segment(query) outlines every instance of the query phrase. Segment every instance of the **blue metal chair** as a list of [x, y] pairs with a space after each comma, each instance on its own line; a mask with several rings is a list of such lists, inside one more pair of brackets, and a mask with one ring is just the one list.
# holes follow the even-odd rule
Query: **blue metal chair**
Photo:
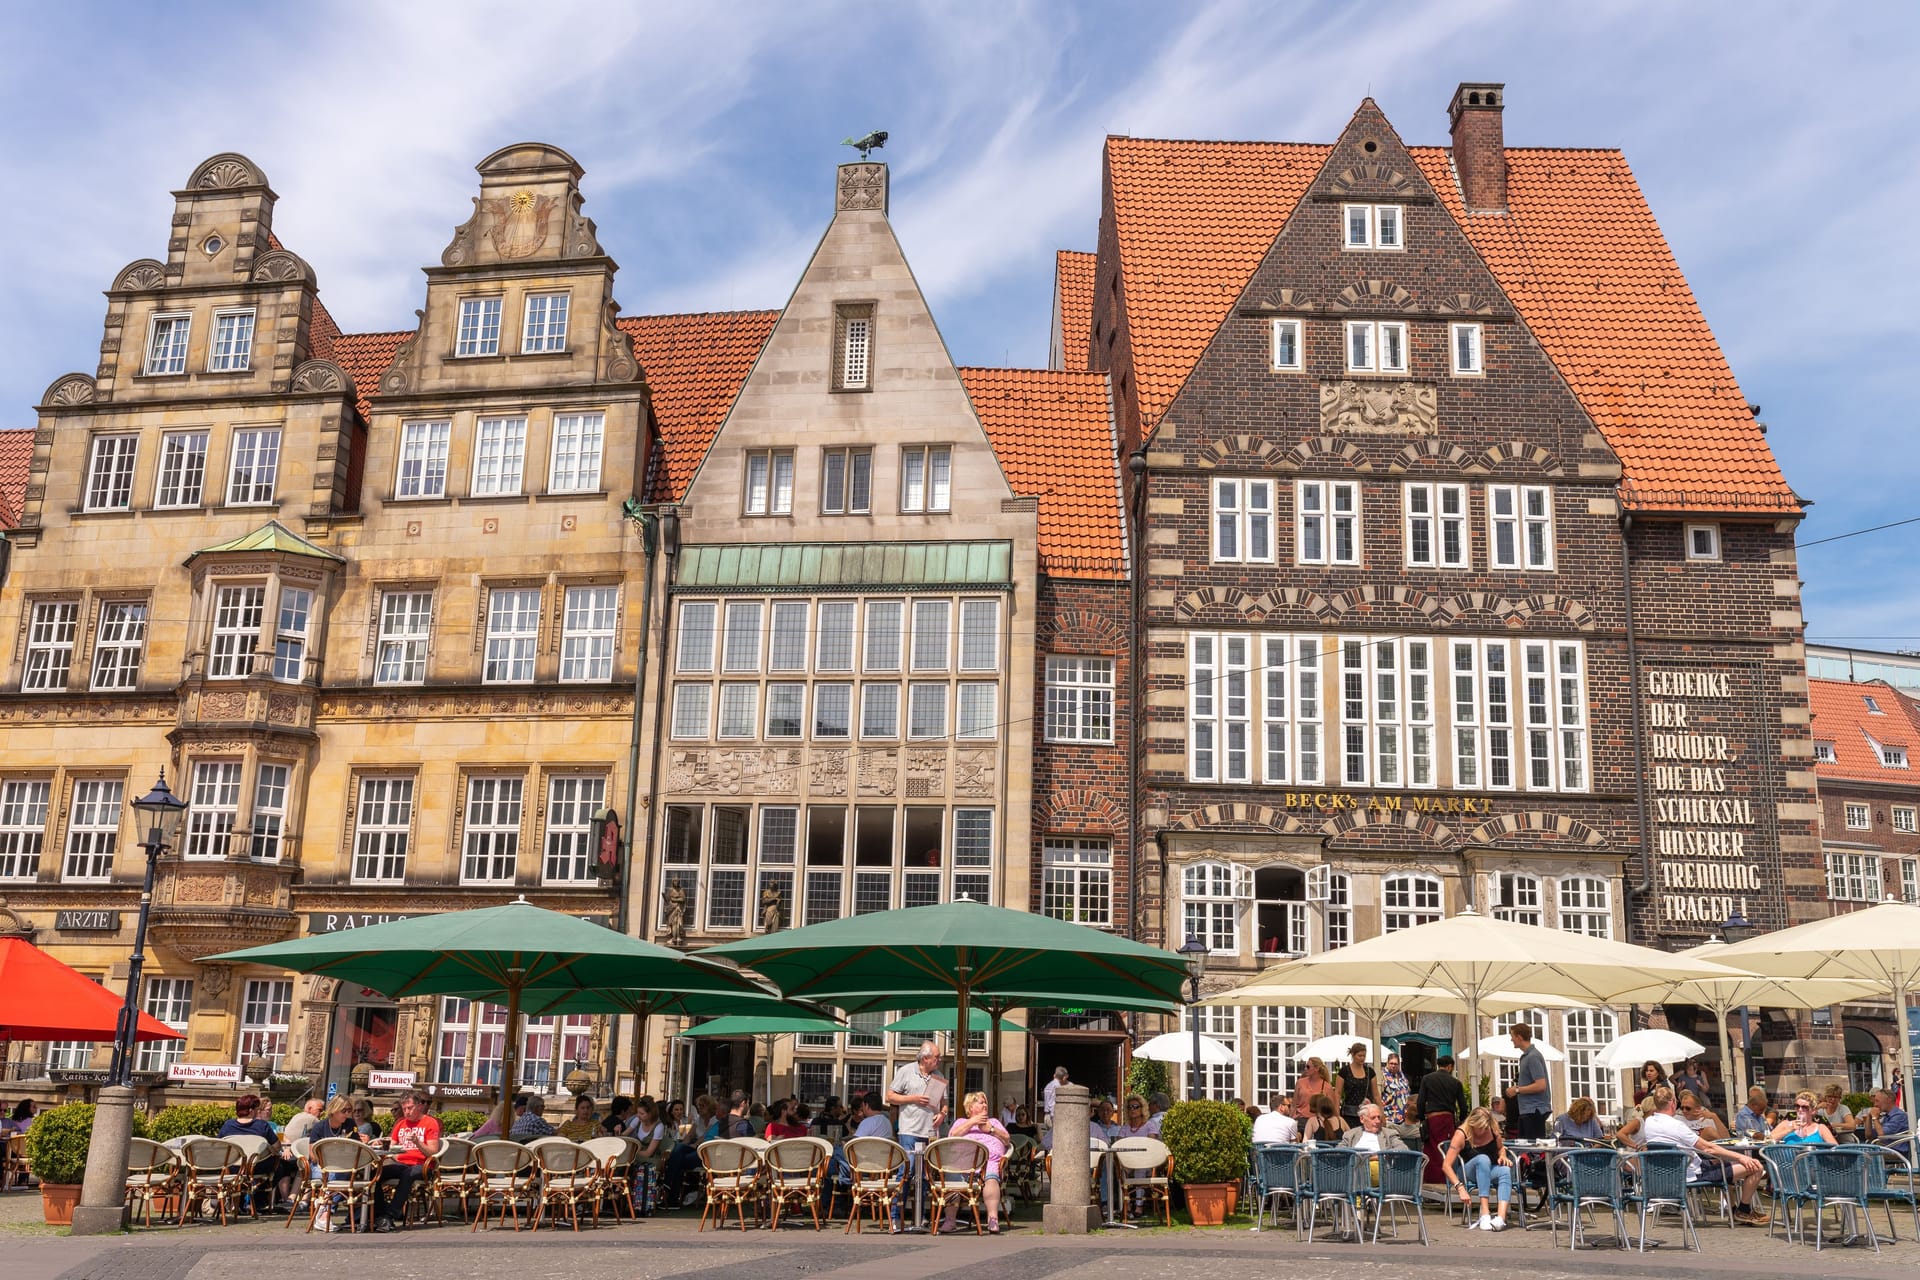
[[[1255, 1232], [1262, 1231], [1269, 1202], [1284, 1200], [1289, 1211], [1296, 1209], [1299, 1194], [1296, 1182], [1296, 1161], [1302, 1149], [1296, 1144], [1263, 1143], [1254, 1146], [1252, 1154], [1257, 1194]], [[1277, 1226], [1279, 1204], [1273, 1205]]]
[[1398, 1206], [1411, 1206], [1419, 1227], [1421, 1244], [1431, 1244], [1424, 1221], [1422, 1193], [1426, 1155], [1420, 1151], [1383, 1151], [1378, 1154], [1378, 1185], [1367, 1185], [1371, 1180], [1361, 1173], [1361, 1195], [1372, 1202], [1374, 1215], [1372, 1242], [1378, 1244], [1382, 1218], [1393, 1216], [1393, 1238], [1398, 1238]]
[[1879, 1246], [1871, 1218], [1868, 1192], [1871, 1157], [1869, 1149], [1860, 1147], [1827, 1147], [1805, 1151], [1794, 1163], [1805, 1170], [1803, 1175], [1809, 1187], [1809, 1202], [1816, 1216], [1816, 1250], [1824, 1249], [1824, 1212], [1829, 1205], [1841, 1209], [1843, 1224], [1853, 1219], [1855, 1214], [1865, 1222], [1867, 1236], [1878, 1254]]
[[1555, 1160], [1548, 1209], [1551, 1228], [1556, 1247], [1560, 1209], [1563, 1205], [1569, 1213], [1570, 1250], [1577, 1247], [1583, 1235], [1583, 1212], [1601, 1207], [1612, 1213], [1616, 1226], [1616, 1237], [1623, 1249], [1628, 1246], [1624, 1216], [1626, 1204], [1618, 1152], [1581, 1149], [1567, 1152]]
[[[1517, 1160], [1513, 1170], [1512, 1194], [1508, 1209], [1513, 1229], [1524, 1231], [1529, 1229], [1520, 1180], [1520, 1171]], [[1440, 1186], [1444, 1215], [1449, 1222], [1459, 1201], [1447, 1185], [1443, 1176]], [[1455, 1175], [1464, 1185], [1466, 1181], [1464, 1169], [1465, 1159], [1464, 1154], [1452, 1160], [1451, 1165]], [[1472, 1227], [1476, 1220], [1471, 1210], [1462, 1209], [1462, 1228]], [[1446, 1160], [1446, 1152], [1443, 1148], [1442, 1159]]]
[[1351, 1227], [1353, 1239], [1360, 1239], [1359, 1212], [1360, 1190], [1366, 1179], [1365, 1154], [1351, 1148], [1318, 1147], [1302, 1151], [1296, 1159], [1295, 1184], [1297, 1189], [1296, 1212], [1296, 1239], [1303, 1219], [1308, 1243], [1312, 1242], [1314, 1225], [1323, 1206], [1333, 1209], [1336, 1223], [1343, 1217]]
[[1810, 1201], [1810, 1189], [1803, 1176], [1805, 1172], [1797, 1163], [1799, 1157], [1810, 1149], [1802, 1144], [1770, 1143], [1761, 1147], [1757, 1154], [1767, 1171], [1767, 1180], [1774, 1206], [1773, 1220], [1768, 1223], [1768, 1236], [1772, 1236], [1775, 1223], [1782, 1224], [1784, 1238], [1790, 1242], [1797, 1237], [1801, 1213]]
[[1869, 1147], [1868, 1200], [1885, 1204], [1889, 1226], [1890, 1240], [1898, 1241], [1893, 1212], [1894, 1204], [1905, 1204], [1913, 1211], [1915, 1239], [1920, 1239], [1920, 1179], [1911, 1160], [1882, 1140]]
[[1661, 1210], [1677, 1210], [1681, 1216], [1684, 1243], [1697, 1252], [1700, 1247], [1694, 1225], [1688, 1191], [1689, 1153], [1677, 1150], [1649, 1150], [1631, 1159], [1637, 1174], [1637, 1184], [1626, 1192], [1626, 1201], [1639, 1207], [1639, 1250], [1646, 1252], [1647, 1223], [1650, 1213], [1656, 1221]]

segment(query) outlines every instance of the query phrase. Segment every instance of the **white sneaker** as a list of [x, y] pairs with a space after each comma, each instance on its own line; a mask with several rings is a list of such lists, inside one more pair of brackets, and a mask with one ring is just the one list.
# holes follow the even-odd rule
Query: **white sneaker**
[[314, 1219], [314, 1230], [321, 1232], [329, 1232], [331, 1227], [331, 1211], [323, 1208]]
[[1490, 1229], [1497, 1232], [1505, 1229], [1506, 1225], [1506, 1218], [1503, 1216], [1492, 1219]]
[[1490, 1215], [1483, 1213], [1480, 1218], [1478, 1224], [1479, 1229], [1489, 1231], [1498, 1229]]

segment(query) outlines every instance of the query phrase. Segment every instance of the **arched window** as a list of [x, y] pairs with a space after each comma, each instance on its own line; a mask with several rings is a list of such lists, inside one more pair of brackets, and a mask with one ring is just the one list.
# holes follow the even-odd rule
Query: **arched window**
[[1211, 953], [1237, 955], [1240, 951], [1239, 928], [1240, 905], [1253, 897], [1252, 873], [1247, 869], [1222, 862], [1207, 861], [1189, 864], [1182, 872], [1183, 937], [1197, 937], [1206, 942]]
[[1490, 899], [1492, 916], [1497, 919], [1536, 926], [1544, 924], [1541, 882], [1536, 876], [1520, 873], [1500, 873], [1490, 877]]
[[1387, 877], [1383, 884], [1383, 933], [1388, 933], [1439, 920], [1444, 914], [1441, 882], [1435, 876], [1409, 874]]
[[1609, 885], [1606, 880], [1595, 877], [1567, 877], [1559, 881], [1559, 924], [1563, 930], [1600, 938], [1611, 938], [1613, 934]]

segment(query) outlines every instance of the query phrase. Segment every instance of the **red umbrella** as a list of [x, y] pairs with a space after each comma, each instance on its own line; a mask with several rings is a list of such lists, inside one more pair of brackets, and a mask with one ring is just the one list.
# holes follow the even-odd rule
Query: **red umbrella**
[[[0, 1041], [110, 1041], [114, 1038], [124, 1000], [21, 938], [0, 938]], [[141, 1042], [185, 1038], [149, 1015], [140, 1012], [134, 1039]]]

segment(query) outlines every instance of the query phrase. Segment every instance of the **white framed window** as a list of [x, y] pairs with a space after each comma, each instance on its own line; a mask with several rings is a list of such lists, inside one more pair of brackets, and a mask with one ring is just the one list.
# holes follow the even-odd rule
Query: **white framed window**
[[64, 883], [106, 883], [111, 877], [122, 810], [123, 783], [120, 779], [83, 779], [74, 783], [62, 877]]
[[94, 642], [93, 661], [90, 687], [95, 690], [131, 689], [136, 686], [144, 649], [149, 607], [147, 601], [110, 601], [102, 603]]
[[994, 810], [985, 808], [955, 808], [953, 812], [952, 841], [954, 870], [952, 884], [953, 898], [968, 897], [978, 902], [992, 903], [992, 875], [994, 840]]
[[1899, 746], [1881, 745], [1879, 752], [1882, 766], [1891, 769], [1907, 769], [1909, 765], [1907, 752], [1905, 747]]
[[414, 779], [410, 777], [362, 777], [359, 782], [355, 817], [353, 879], [356, 883], [399, 883], [404, 880], [409, 849], [414, 793]]
[[569, 586], [565, 590], [559, 679], [564, 682], [601, 681], [612, 679], [617, 619], [618, 587], [610, 585], [600, 586]]
[[540, 588], [488, 588], [488, 615], [483, 664], [483, 681], [487, 683], [524, 683], [533, 680], [538, 637], [542, 594]]
[[1268, 783], [1319, 783], [1323, 757], [1320, 688], [1320, 641], [1314, 637], [1269, 636], [1261, 636], [1260, 704], [1259, 742], [1262, 754], [1262, 779]]
[[1050, 918], [1102, 928], [1111, 926], [1112, 878], [1112, 856], [1110, 843], [1105, 840], [1049, 836], [1043, 843], [1042, 911]]
[[1539, 926], [1545, 923], [1542, 899], [1541, 883], [1538, 877], [1522, 873], [1500, 873], [1490, 877], [1492, 918], [1509, 922]]
[[1890, 808], [1892, 830], [1898, 832], [1913, 834], [1920, 828], [1916, 826], [1916, 807], [1895, 805]]
[[1720, 557], [1720, 546], [1719, 527], [1715, 524], [1686, 524], [1684, 528], [1686, 558], [1690, 561], [1718, 561]]
[[[1239, 1009], [1231, 1007], [1189, 1007], [1183, 1011], [1182, 1028], [1189, 1035], [1197, 1022], [1201, 1034], [1220, 1043], [1234, 1055], [1234, 1061], [1229, 1063], [1211, 1063], [1203, 1066], [1199, 1074], [1200, 1093], [1206, 1099], [1223, 1102], [1242, 1095], [1239, 1085], [1238, 1023]], [[1184, 1075], [1189, 1080], [1193, 1079], [1190, 1071]]]
[[195, 764], [192, 777], [186, 837], [182, 849], [182, 858], [189, 860], [221, 860], [229, 857], [240, 801], [243, 765], [236, 761], [200, 761]]
[[1274, 485], [1271, 480], [1255, 479], [1216, 478], [1213, 482], [1213, 540], [1212, 557], [1215, 562], [1272, 562], [1274, 558]]
[[752, 450], [745, 454], [745, 485], [743, 495], [743, 511], [748, 516], [783, 515], [791, 514], [793, 486], [793, 455], [791, 450]]
[[281, 857], [285, 830], [288, 790], [291, 770], [286, 764], [260, 763], [256, 772], [249, 858], [259, 862], [278, 862]]
[[703, 739], [709, 736], [711, 685], [681, 683], [674, 686], [671, 737], [677, 739]]
[[209, 372], [241, 372], [249, 369], [256, 313], [251, 309], [218, 310], [214, 314], [214, 336], [208, 359]]
[[313, 595], [311, 590], [282, 586], [280, 593], [272, 674], [275, 680], [297, 683], [306, 678], [306, 659], [310, 641]]
[[470, 495], [478, 497], [516, 495], [522, 492], [527, 428], [525, 416], [480, 418], [476, 423], [473, 468]]
[[1862, 694], [1862, 701], [1868, 712], [1874, 715], [1881, 715], [1885, 714], [1876, 697], [1868, 694]]
[[257, 1057], [267, 1057], [277, 1067], [287, 1048], [293, 985], [292, 979], [249, 979], [243, 989], [241, 1032], [239, 1051], [242, 1062]]
[[1404, 321], [1346, 321], [1347, 368], [1349, 372], [1405, 373], [1408, 369], [1407, 325]]
[[757, 673], [760, 668], [760, 651], [762, 604], [758, 601], [730, 601], [726, 604], [721, 671], [728, 673]]
[[44, 779], [11, 779], [0, 783], [0, 881], [32, 881], [38, 874], [49, 810], [51, 782]]
[[1814, 745], [1814, 758], [1817, 763], [1837, 763], [1837, 756], [1836, 745], [1833, 741], [1815, 740]]
[[885, 683], [866, 683], [861, 686], [861, 737], [890, 739], [899, 737], [899, 711], [900, 685]]
[[951, 502], [951, 446], [904, 446], [901, 451], [901, 511], [909, 513], [924, 512], [932, 513], [949, 511]]
[[92, 512], [130, 509], [138, 441], [138, 436], [130, 434], [96, 435], [91, 443], [85, 510]]
[[174, 375], [185, 373], [191, 318], [190, 314], [184, 313], [156, 313], [149, 322], [147, 352], [143, 372], [149, 376]]
[[911, 668], [914, 672], [944, 671], [948, 668], [950, 636], [951, 602], [939, 599], [913, 601], [913, 626]]
[[536, 294], [527, 295], [525, 302], [522, 351], [527, 354], [563, 352], [567, 344], [570, 295], [566, 293]]
[[454, 354], [459, 358], [498, 356], [503, 301], [501, 296], [493, 296], [461, 299], [459, 303], [455, 349]]
[[1114, 664], [1110, 658], [1047, 656], [1045, 671], [1045, 738], [1052, 742], [1112, 743], [1113, 739], [1114, 687]]
[[909, 686], [908, 722], [908, 739], [943, 739], [947, 733], [947, 685], [940, 683], [916, 683]]
[[1398, 250], [1404, 248], [1403, 208], [1398, 205], [1347, 204], [1343, 206], [1343, 249]]
[[1303, 369], [1303, 327], [1300, 319], [1275, 319], [1272, 323], [1272, 366], [1275, 371], [1299, 371]]
[[1467, 509], [1467, 490], [1465, 485], [1449, 484], [1409, 483], [1403, 486], [1404, 528], [1407, 565], [1417, 567], [1468, 568]]
[[1325, 918], [1328, 950], [1353, 944], [1353, 920], [1351, 879], [1348, 875], [1336, 872], [1328, 875], [1328, 899]]
[[992, 599], [961, 600], [959, 607], [959, 656], [958, 669], [963, 672], [993, 672], [999, 669], [999, 601]]
[[230, 465], [226, 499], [227, 505], [269, 505], [273, 504], [282, 432], [277, 428], [236, 429], [232, 436]]
[[1189, 636], [1190, 662], [1189, 707], [1189, 777], [1197, 781], [1244, 782], [1251, 781], [1253, 720], [1254, 714], [1250, 668], [1252, 637], [1236, 634], [1212, 635], [1196, 634]]
[[839, 674], [854, 671], [854, 651], [856, 604], [852, 601], [822, 601], [818, 606], [817, 633], [815, 668], [817, 672]]
[[396, 497], [402, 499], [429, 499], [445, 497], [451, 427], [450, 420], [406, 422], [402, 425], [400, 457]]
[[1559, 926], [1562, 930], [1608, 940], [1613, 937], [1610, 886], [1604, 878], [1586, 876], [1570, 876], [1561, 878], [1558, 885]]
[[599, 776], [569, 776], [549, 778], [543, 882], [551, 884], [585, 882], [597, 878], [592, 834], [593, 819], [606, 804], [606, 778]]
[[1257, 1006], [1252, 1009], [1254, 1041], [1254, 1085], [1251, 1097], [1263, 1106], [1274, 1097], [1290, 1094], [1298, 1080], [1299, 1066], [1295, 1058], [1309, 1040], [1310, 1014], [1305, 1006]]
[[515, 777], [470, 777], [467, 788], [462, 867], [462, 884], [512, 884], [517, 869], [525, 780]]
[[255, 659], [260, 643], [265, 611], [266, 587], [261, 585], [222, 586], [216, 589], [207, 675], [215, 679], [238, 679], [255, 675]]
[[813, 737], [817, 739], [848, 739], [851, 735], [851, 704], [853, 688], [850, 684], [818, 684], [813, 687]]
[[1490, 566], [1496, 569], [1552, 570], [1553, 566], [1553, 531], [1551, 489], [1545, 486], [1492, 485], [1487, 487]]
[[759, 686], [754, 683], [738, 682], [723, 682], [719, 687], [719, 711], [716, 735], [721, 738], [743, 739], [755, 737], [758, 725], [758, 704]]
[[1253, 878], [1249, 868], [1217, 861], [1202, 861], [1188, 864], [1182, 871], [1182, 912], [1183, 938], [1197, 938], [1206, 944], [1211, 954], [1237, 956], [1240, 951], [1240, 917], [1253, 896]]
[[991, 739], [998, 735], [998, 685], [990, 682], [962, 682], [957, 686], [956, 703], [956, 736], [963, 739]]
[[549, 493], [592, 493], [600, 488], [605, 428], [603, 412], [576, 412], [554, 414]]
[[864, 448], [832, 448], [824, 451], [822, 457], [822, 513], [827, 514], [868, 514], [871, 510], [872, 472], [872, 450]]
[[903, 638], [904, 604], [897, 600], [875, 600], [867, 602], [863, 640], [863, 670], [869, 672], [898, 672], [901, 666]]
[[771, 604], [767, 660], [767, 671], [777, 673], [805, 673], [808, 669], [809, 631], [809, 604], [804, 601], [776, 601]]
[[745, 925], [746, 892], [750, 809], [717, 805], [712, 811], [711, 844], [705, 901], [706, 927], [711, 930], [738, 930]]
[[21, 686], [23, 691], [63, 690], [68, 683], [76, 639], [79, 611], [78, 600], [40, 601], [34, 604], [29, 625]]
[[180, 1039], [145, 1042], [138, 1046], [135, 1069], [144, 1072], [164, 1072], [184, 1055], [194, 993], [194, 981], [187, 978], [150, 977], [146, 981], [143, 1011], [181, 1035]]
[[805, 706], [807, 686], [799, 683], [775, 683], [766, 685], [766, 714], [765, 737], [769, 739], [799, 739], [802, 735], [805, 722]]
[[1864, 803], [1849, 803], [1844, 804], [1844, 825], [1849, 830], [1871, 830], [1870, 806]]
[[681, 672], [711, 672], [714, 668], [717, 604], [711, 601], [685, 601], [680, 606], [680, 624], [676, 649], [676, 669]]
[[1906, 858], [1899, 862], [1900, 894], [1901, 901], [1911, 904], [1920, 903], [1920, 859]]
[[854, 303], [836, 305], [837, 348], [834, 354], [833, 389], [837, 391], [865, 391], [871, 384], [873, 303]]
[[155, 501], [156, 508], [182, 508], [200, 505], [204, 490], [208, 443], [208, 432], [204, 430], [166, 433], [162, 435], [159, 472]]
[[1880, 856], [1869, 854], [1828, 852], [1826, 856], [1828, 891], [1830, 899], [1838, 901], [1879, 902], [1882, 896], [1882, 869]]
[[1434, 700], [1434, 666], [1431, 638], [1343, 637], [1338, 645], [1341, 713], [1340, 777], [1344, 785], [1431, 788], [1437, 784]]
[[1477, 376], [1484, 374], [1483, 327], [1480, 323], [1453, 322], [1449, 327], [1451, 370], [1455, 376]]
[[1356, 565], [1360, 563], [1360, 543], [1358, 533], [1360, 502], [1358, 482], [1347, 481], [1301, 480], [1296, 483], [1296, 562], [1303, 564], [1335, 564]]
[[382, 594], [375, 674], [375, 684], [417, 684], [424, 681], [431, 634], [433, 595], [432, 591], [387, 591]]
[[1442, 885], [1438, 878], [1424, 875], [1399, 875], [1386, 877], [1383, 882], [1383, 933], [1389, 933], [1436, 921], [1443, 917]]
[[1591, 1098], [1599, 1115], [1613, 1115], [1619, 1112], [1621, 1100], [1618, 1089], [1619, 1072], [1597, 1066], [1595, 1059], [1602, 1048], [1618, 1036], [1618, 1023], [1614, 1014], [1606, 1010], [1571, 1010], [1565, 1014], [1568, 1085], [1570, 1096]]

